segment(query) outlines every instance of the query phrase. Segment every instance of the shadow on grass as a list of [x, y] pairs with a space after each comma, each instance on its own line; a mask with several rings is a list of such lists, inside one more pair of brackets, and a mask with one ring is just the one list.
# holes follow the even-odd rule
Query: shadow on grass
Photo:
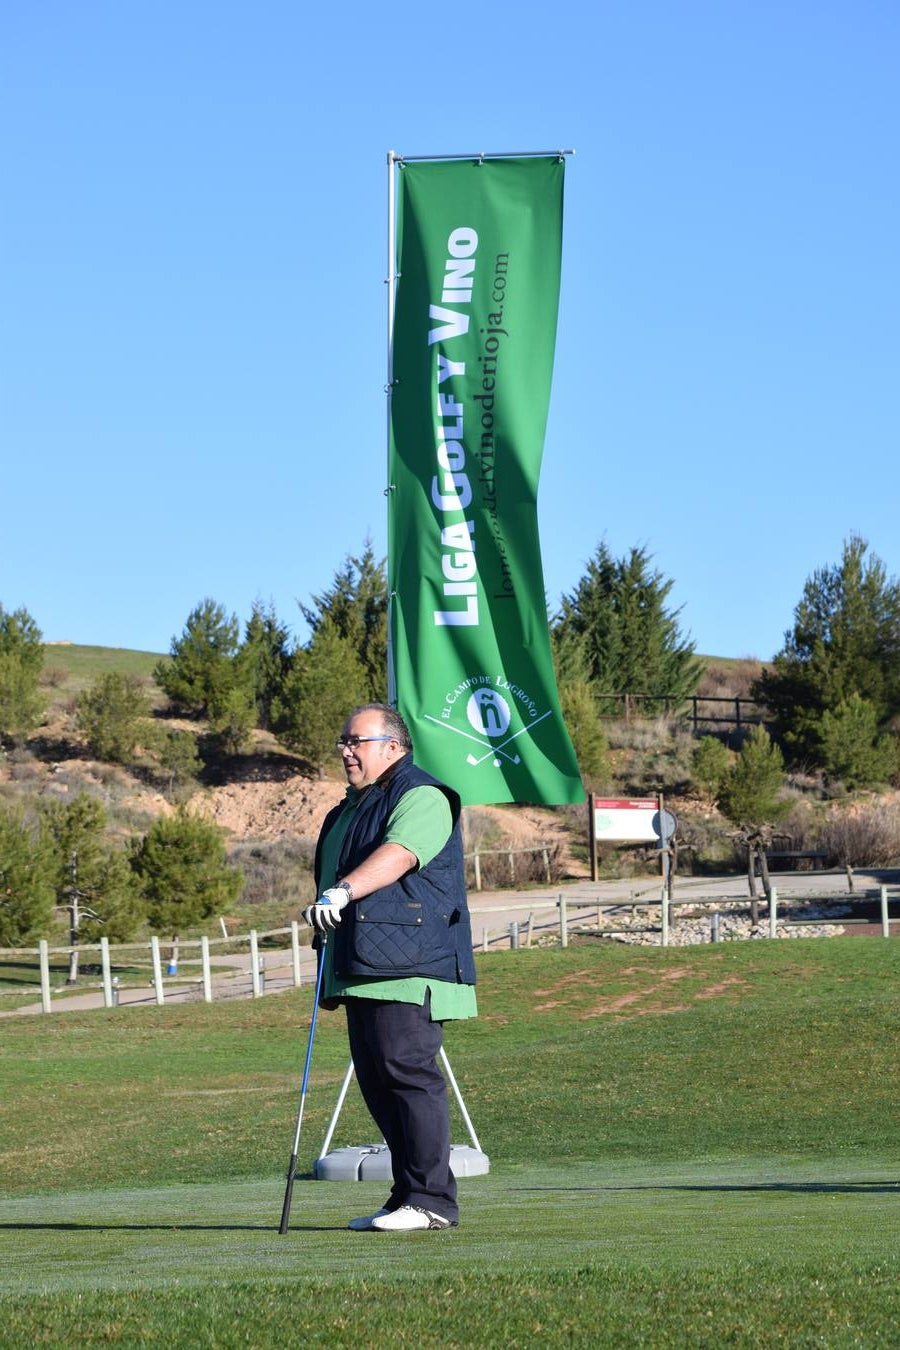
[[896, 1192], [900, 1187], [900, 1181], [879, 1181], [834, 1182], [791, 1182], [735, 1184], [728, 1183], [660, 1185], [652, 1184], [603, 1186], [599, 1187], [550, 1186], [522, 1187], [513, 1189], [536, 1192], [575, 1193], [609, 1193], [651, 1191], [746, 1193], [761, 1192], [778, 1193], [871, 1194]]
[[[175, 1232], [180, 1231], [203, 1232], [268, 1232], [277, 1231], [277, 1224], [207, 1224], [185, 1223], [142, 1223], [138, 1224], [59, 1222], [1, 1222], [0, 1231], [116, 1232]], [[296, 1233], [321, 1233], [346, 1231], [346, 1225], [292, 1225], [288, 1231]]]

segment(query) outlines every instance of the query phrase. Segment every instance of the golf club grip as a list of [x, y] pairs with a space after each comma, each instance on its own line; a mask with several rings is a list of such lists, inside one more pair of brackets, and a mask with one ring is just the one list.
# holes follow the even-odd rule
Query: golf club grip
[[292, 1155], [289, 1167], [287, 1181], [280, 1222], [279, 1234], [284, 1235], [288, 1229], [297, 1157], [296, 1153]]

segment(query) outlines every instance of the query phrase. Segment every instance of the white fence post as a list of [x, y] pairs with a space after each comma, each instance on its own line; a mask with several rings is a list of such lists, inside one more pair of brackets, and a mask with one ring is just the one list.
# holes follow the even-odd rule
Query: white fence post
[[480, 892], [482, 888], [480, 861], [480, 854], [476, 851], [474, 855], [474, 867], [475, 889]]
[[669, 916], [668, 895], [667, 890], [664, 885], [661, 896], [661, 945], [668, 948], [669, 942]]
[[210, 950], [208, 937], [204, 936], [201, 939], [201, 958], [203, 998], [205, 1002], [212, 1002], [211, 970], [210, 963]]
[[111, 1008], [113, 1004], [109, 942], [107, 936], [101, 936], [100, 944], [103, 995], [105, 1008]]
[[42, 1013], [51, 1013], [51, 997], [49, 971], [49, 946], [47, 940], [39, 940], [40, 977]]
[[159, 939], [157, 935], [152, 935], [150, 940], [153, 970], [153, 982], [155, 990], [156, 1004], [162, 1006], [164, 1003], [164, 994]]
[[559, 913], [560, 943], [562, 948], [567, 948], [568, 944], [568, 929], [567, 906], [566, 898], [564, 894], [560, 892], [558, 901]]
[[250, 930], [250, 966], [252, 993], [254, 998], [260, 997], [261, 993], [258, 945], [258, 937], [256, 929]]
[[880, 888], [881, 920], [882, 936], [886, 937], [890, 937], [890, 931], [888, 911], [888, 893], [887, 886], [883, 885]]
[[300, 946], [299, 937], [299, 922], [294, 919], [291, 923], [292, 974], [294, 988], [301, 988]]
[[777, 891], [774, 886], [770, 888], [769, 903], [769, 937], [774, 939], [777, 935]]

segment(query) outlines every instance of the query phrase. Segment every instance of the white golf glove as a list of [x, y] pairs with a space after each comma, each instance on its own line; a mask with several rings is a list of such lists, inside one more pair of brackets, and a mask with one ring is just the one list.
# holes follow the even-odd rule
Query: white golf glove
[[341, 912], [353, 897], [347, 885], [337, 885], [322, 892], [317, 901], [306, 909], [303, 916], [307, 924], [321, 933], [326, 933], [337, 927], [341, 921]]

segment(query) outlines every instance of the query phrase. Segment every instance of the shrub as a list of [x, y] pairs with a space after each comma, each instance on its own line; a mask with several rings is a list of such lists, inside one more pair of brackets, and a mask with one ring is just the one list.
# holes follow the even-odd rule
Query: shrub
[[190, 732], [170, 728], [156, 734], [154, 741], [154, 748], [158, 755], [160, 770], [166, 782], [166, 792], [170, 799], [176, 796], [180, 790], [192, 787], [195, 783], [202, 767], [202, 762], [198, 749], [196, 737]]
[[292, 840], [288, 841], [244, 843], [230, 851], [229, 860], [238, 865], [245, 879], [241, 900], [242, 905], [260, 905], [277, 901], [282, 907], [286, 917], [297, 917], [297, 912], [310, 903], [313, 897], [314, 883], [313, 877], [314, 847], [310, 841]]
[[702, 794], [711, 802], [717, 801], [730, 770], [732, 757], [725, 744], [714, 736], [703, 736], [696, 744], [691, 756], [691, 771], [694, 782]]
[[855, 692], [833, 710], [823, 711], [819, 730], [821, 745], [821, 762], [829, 780], [839, 780], [849, 790], [886, 784], [896, 771], [898, 763], [896, 739], [891, 735], [879, 734], [877, 710], [873, 704]]
[[227, 864], [224, 845], [218, 828], [210, 822], [189, 814], [182, 806], [172, 816], [159, 819], [144, 838], [133, 846], [132, 863], [147, 903], [148, 917], [154, 929], [179, 933], [211, 916], [224, 913], [237, 898], [243, 886], [243, 873]]
[[79, 729], [86, 738], [90, 751], [96, 758], [126, 765], [132, 761], [136, 747], [146, 729], [145, 724], [150, 712], [150, 703], [139, 677], [109, 671], [97, 679], [78, 699], [76, 722]]
[[[531, 885], [552, 883], [560, 879], [563, 874], [559, 846], [551, 844], [546, 847], [546, 859], [541, 846], [534, 850], [524, 850], [519, 846], [510, 846], [510, 851], [498, 850], [479, 853], [479, 866], [482, 889], [497, 889], [523, 887]], [[472, 886], [475, 876], [474, 859], [466, 858], [467, 883]]]
[[756, 726], [749, 735], [721, 790], [721, 803], [724, 814], [735, 824], [756, 826], [780, 820], [791, 806], [781, 796], [784, 785], [784, 761], [780, 750], [762, 726]]
[[818, 847], [827, 853], [835, 863], [846, 866], [891, 866], [900, 861], [900, 807], [874, 803], [861, 807], [857, 806], [833, 811], [818, 832]]
[[560, 685], [560, 706], [573, 746], [582, 777], [607, 782], [610, 775], [607, 741], [598, 715], [596, 702], [590, 684], [585, 680], [572, 680]]

